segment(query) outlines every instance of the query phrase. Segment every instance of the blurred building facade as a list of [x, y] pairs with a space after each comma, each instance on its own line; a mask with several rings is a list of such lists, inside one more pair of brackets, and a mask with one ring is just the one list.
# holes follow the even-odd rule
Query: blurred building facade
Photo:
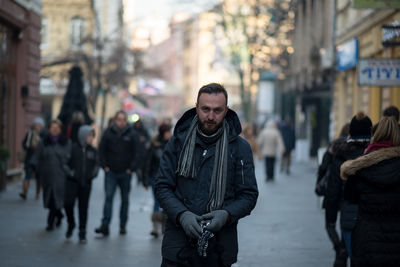
[[317, 151], [320, 146], [326, 145], [329, 141], [329, 137], [331, 94], [333, 89], [334, 69], [334, 45], [333, 41], [334, 27], [334, 11], [335, 13], [334, 1], [326, 0], [315, 1], [311, 0], [295, 1], [295, 26], [293, 40], [293, 46], [294, 50], [290, 57], [290, 63], [285, 71], [287, 76], [283, 81], [279, 81], [277, 85], [281, 93], [281, 114], [282, 118], [288, 117], [295, 118], [297, 137], [305, 141], [307, 148], [311, 155], [316, 155]]
[[42, 36], [41, 49], [42, 56], [41, 61], [42, 68], [40, 73], [41, 79], [40, 91], [42, 98], [42, 111], [47, 120], [57, 117], [61, 107], [63, 96], [67, 88], [69, 77], [69, 71], [75, 63], [80, 66], [84, 73], [84, 76], [86, 91], [88, 86], [86, 69], [81, 60], [82, 55], [94, 55], [94, 47], [93, 43], [88, 41], [94, 37], [95, 17], [93, 1], [89, 0], [69, 0], [60, 2], [55, 0], [43, 0]]
[[118, 87], [116, 82], [121, 74], [114, 69], [122, 70], [119, 66], [123, 60], [125, 50], [123, 36], [123, 9], [122, 0], [69, 0], [61, 2], [54, 0], [43, 0], [43, 25], [41, 50], [42, 54], [41, 85], [41, 94], [43, 106], [42, 111], [48, 119], [57, 117], [61, 107], [64, 94], [68, 84], [69, 77], [68, 73], [72, 66], [79, 65], [83, 71], [84, 89], [88, 101], [89, 111], [96, 124], [100, 125], [104, 107], [104, 113], [106, 118], [113, 116], [117, 110], [121, 109], [122, 102], [117, 92]]
[[[392, 26], [399, 31], [400, 11], [393, 8], [371, 9], [373, 8], [355, 8], [353, 4], [350, 0], [338, 0], [337, 2], [336, 47], [337, 45], [338, 62], [333, 99], [332, 113], [333, 117], [333, 125], [335, 136], [338, 134], [342, 125], [349, 121], [354, 114], [361, 110], [370, 116], [374, 124], [378, 122], [383, 109], [390, 105], [394, 105], [400, 108], [400, 75], [398, 79], [397, 86], [361, 85], [359, 76], [360, 60], [367, 59], [388, 59], [389, 61], [400, 57], [400, 43], [389, 46], [383, 46], [383, 32], [382, 25]], [[385, 1], [388, 2], [398, 2], [396, 1]], [[382, 72], [382, 76], [386, 75]]]
[[27, 130], [31, 125], [34, 118], [40, 114], [39, 80], [40, 62], [40, 38], [41, 24], [42, 4], [42, 0], [3, 0], [0, 6], [0, 114], [0, 147], [6, 147], [10, 152], [10, 157], [8, 160], [8, 168], [9, 174], [15, 173], [20, 166], [20, 164], [17, 159], [17, 153], [22, 150], [21, 144]]

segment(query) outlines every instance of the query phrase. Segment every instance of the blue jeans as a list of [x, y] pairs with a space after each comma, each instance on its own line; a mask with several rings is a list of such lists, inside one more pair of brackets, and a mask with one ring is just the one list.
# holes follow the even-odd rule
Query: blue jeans
[[120, 227], [125, 227], [128, 219], [129, 198], [129, 194], [131, 187], [131, 175], [125, 172], [121, 173], [117, 173], [112, 171], [108, 171], [105, 175], [105, 189], [106, 197], [104, 206], [103, 213], [102, 225], [107, 226], [109, 225], [111, 220], [112, 214], [113, 200], [117, 186], [119, 186], [121, 193], [120, 221]]
[[352, 255], [351, 246], [351, 231], [342, 231], [343, 238], [345, 243], [348, 255], [348, 256], [350, 259]]

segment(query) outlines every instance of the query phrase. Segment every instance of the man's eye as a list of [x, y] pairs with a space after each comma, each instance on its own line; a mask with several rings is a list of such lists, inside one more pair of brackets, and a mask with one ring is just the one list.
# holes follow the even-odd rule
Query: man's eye
[[209, 110], [209, 108], [204, 107], [201, 109], [205, 112], [208, 112]]

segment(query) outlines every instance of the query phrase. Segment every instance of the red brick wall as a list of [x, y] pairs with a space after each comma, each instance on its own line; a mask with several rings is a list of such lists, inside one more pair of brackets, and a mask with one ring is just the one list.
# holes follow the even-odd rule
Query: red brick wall
[[[17, 153], [22, 150], [21, 143], [27, 130], [30, 126], [34, 117], [40, 115], [40, 99], [39, 95], [40, 67], [40, 40], [41, 18], [39, 15], [20, 6], [11, 0], [2, 0], [0, 7], [0, 20], [10, 27], [16, 34], [17, 38], [13, 43], [17, 51], [16, 66], [16, 84], [10, 90], [10, 104], [7, 112], [8, 146], [11, 151], [11, 157], [8, 163], [8, 169], [19, 168], [21, 165], [17, 160]], [[23, 98], [21, 94], [21, 88], [26, 85], [29, 89], [28, 96]]]

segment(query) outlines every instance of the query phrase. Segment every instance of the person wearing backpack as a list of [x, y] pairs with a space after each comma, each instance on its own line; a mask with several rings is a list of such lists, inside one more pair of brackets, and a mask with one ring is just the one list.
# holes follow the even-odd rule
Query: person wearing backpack
[[[328, 180], [330, 176], [331, 172], [329, 167], [333, 164], [332, 143], [338, 142], [347, 138], [349, 134], [349, 128], [350, 124], [346, 123], [342, 128], [340, 132], [339, 137], [329, 144], [329, 145], [323, 156], [321, 163], [318, 168], [316, 185], [315, 186], [315, 192], [317, 196], [324, 197], [322, 207], [324, 210], [326, 207], [326, 196], [328, 188]], [[330, 240], [332, 244], [336, 254], [335, 259], [334, 266], [340, 266], [340, 263], [347, 259], [347, 255], [345, 247], [344, 240], [340, 238], [335, 226], [327, 223], [326, 216], [325, 219], [325, 229]]]

